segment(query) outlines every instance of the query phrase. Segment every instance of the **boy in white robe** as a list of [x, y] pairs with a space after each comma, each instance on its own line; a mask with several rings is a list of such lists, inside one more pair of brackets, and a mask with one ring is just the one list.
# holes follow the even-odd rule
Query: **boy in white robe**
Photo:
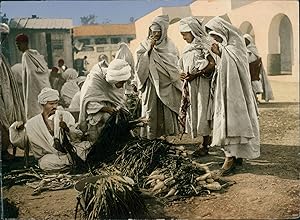
[[[187, 122], [187, 131], [191, 134], [192, 138], [196, 138], [198, 135], [203, 136], [202, 146], [195, 152], [200, 156], [208, 155], [208, 146], [210, 142], [211, 129], [209, 125], [209, 121], [207, 116], [209, 99], [210, 85], [210, 80], [214, 70], [215, 63], [213, 58], [208, 49], [206, 49], [205, 44], [207, 40], [207, 35], [203, 27], [201, 21], [194, 17], [187, 17], [180, 20], [179, 27], [182, 37], [188, 44], [184, 49], [182, 57], [179, 61], [179, 67], [182, 72], [181, 76], [184, 81], [183, 90], [182, 104], [179, 115], [179, 120], [183, 128]], [[184, 120], [187, 112], [187, 120]]]
[[23, 149], [26, 144], [27, 139], [28, 140], [33, 156], [38, 160], [38, 164], [40, 168], [47, 171], [60, 170], [70, 165], [71, 165], [70, 158], [68, 154], [62, 152], [57, 146], [57, 141], [62, 143], [60, 130], [63, 129], [69, 134], [70, 141], [76, 149], [77, 155], [84, 161], [91, 145], [87, 141], [81, 142], [82, 132], [75, 127], [75, 120], [69, 111], [57, 110], [57, 108], [59, 97], [58, 91], [48, 88], [44, 88], [38, 96], [38, 101], [42, 106], [43, 112], [29, 119], [24, 125], [24, 122], [18, 121], [12, 124], [10, 128], [10, 139], [13, 144]]

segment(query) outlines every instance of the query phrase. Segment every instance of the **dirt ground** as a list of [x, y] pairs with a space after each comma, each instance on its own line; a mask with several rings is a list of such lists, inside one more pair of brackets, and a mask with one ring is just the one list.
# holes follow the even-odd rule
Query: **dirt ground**
[[[258, 159], [245, 161], [241, 167], [237, 169], [234, 174], [225, 178], [237, 182], [224, 192], [220, 193], [214, 193], [205, 197], [194, 197], [183, 200], [171, 202], [159, 201], [148, 201], [148, 206], [153, 218], [203, 219], [296, 219], [300, 217], [300, 170], [299, 111], [299, 104], [294, 102], [285, 102], [264, 103], [259, 105], [260, 113], [261, 147], [261, 155]], [[6, 198], [18, 208], [18, 219], [73, 219], [76, 202], [76, 198], [77, 192], [73, 189], [58, 191], [44, 192], [40, 195], [36, 196], [31, 195], [33, 190], [26, 186], [14, 186], [9, 189], [4, 189], [4, 198]], [[200, 162], [214, 161], [219, 162], [223, 162], [223, 154], [221, 150], [217, 148], [211, 148], [209, 156], [199, 159]], [[178, 139], [174, 140], [176, 144], [186, 145], [189, 141], [186, 136], [181, 143]], [[218, 168], [217, 164], [210, 169]]]

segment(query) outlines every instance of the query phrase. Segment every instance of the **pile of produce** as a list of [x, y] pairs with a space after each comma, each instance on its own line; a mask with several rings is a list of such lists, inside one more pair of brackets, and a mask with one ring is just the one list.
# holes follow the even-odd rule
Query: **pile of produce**
[[160, 162], [161, 166], [155, 170], [147, 177], [144, 187], [149, 189], [153, 194], [154, 196], [163, 197], [167, 198], [173, 196], [181, 197], [185, 197], [201, 195], [208, 194], [212, 191], [216, 191], [221, 190], [222, 186], [218, 181], [218, 178], [214, 179], [207, 166], [203, 164], [200, 164], [182, 156], [169, 154]]
[[214, 174], [209, 170], [208, 165], [215, 163], [201, 164], [192, 160], [187, 152], [183, 146], [179, 147], [174, 147], [172, 146], [166, 155], [160, 159], [159, 164], [155, 170], [151, 174], [147, 176], [143, 185], [143, 188], [150, 190], [154, 196], [174, 199], [184, 197], [210, 194], [212, 190], [213, 191], [218, 191], [227, 187], [233, 183], [221, 178], [217, 175]]
[[[140, 195], [140, 191], [136, 186], [134, 181], [130, 178], [121, 174], [122, 173], [112, 167], [104, 169], [106, 168], [101, 169], [99, 176], [94, 176], [96, 177], [96, 182], [86, 182], [83, 190], [80, 195], [81, 198], [78, 201], [84, 213], [84, 218], [91, 220], [94, 219], [99, 219], [136, 218], [147, 217], [147, 210], [143, 200]], [[77, 207], [76, 212], [75, 219], [77, 215]]]

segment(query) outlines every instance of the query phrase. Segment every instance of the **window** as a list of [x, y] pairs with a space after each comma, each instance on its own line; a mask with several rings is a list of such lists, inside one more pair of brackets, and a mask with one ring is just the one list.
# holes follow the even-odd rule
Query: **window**
[[98, 47], [96, 48], [97, 52], [104, 52], [104, 47]]
[[62, 50], [64, 45], [64, 41], [62, 40], [52, 40], [52, 49], [57, 50]]
[[84, 46], [81, 51], [94, 51], [94, 47], [92, 46]]
[[78, 39], [78, 41], [83, 43], [85, 45], [89, 45], [90, 43], [90, 39]]
[[130, 37], [128, 38], [127, 39], [127, 43], [128, 43], [135, 38]]
[[107, 39], [105, 38], [96, 38], [95, 40], [95, 44], [107, 44]]
[[114, 44], [119, 44], [117, 43], [121, 42], [121, 38], [119, 37], [112, 37], [111, 39], [111, 43]]

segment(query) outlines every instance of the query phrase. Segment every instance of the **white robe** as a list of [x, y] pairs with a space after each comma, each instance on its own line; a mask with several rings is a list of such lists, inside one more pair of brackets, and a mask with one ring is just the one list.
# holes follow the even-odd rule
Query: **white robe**
[[[251, 83], [254, 94], [259, 94], [263, 93], [263, 90], [261, 80], [261, 72], [260, 70], [259, 76], [260, 80], [257, 80], [251, 81]], [[248, 62], [251, 63], [257, 60], [259, 58], [257, 57], [253, 54], [254, 53], [248, 51]]]
[[173, 43], [167, 36], [168, 22], [158, 17], [152, 22], [160, 25], [162, 30], [162, 35], [152, 50], [149, 57], [148, 52], [150, 49], [150, 43], [148, 39], [140, 44], [139, 48], [137, 50], [137, 78], [138, 88], [142, 94], [142, 117], [145, 117], [149, 119], [149, 123], [146, 127], [141, 129], [141, 136], [151, 139], [159, 137], [163, 135], [173, 135], [179, 133], [178, 114], [180, 105], [182, 84], [180, 80], [179, 70], [177, 69], [178, 57], [178, 51]]
[[[209, 124], [207, 116], [209, 96], [210, 84], [210, 80], [202, 77], [198, 77], [188, 83], [189, 95], [190, 101], [189, 99], [190, 105], [187, 113], [187, 130], [194, 139], [199, 135], [202, 136], [207, 136], [211, 134], [211, 130]], [[198, 70], [204, 69], [207, 66], [208, 62], [205, 58], [210, 54], [204, 50], [193, 47], [189, 45], [185, 48], [182, 57], [179, 61], [179, 68], [185, 73], [192, 73], [193, 69], [197, 67]]]
[[70, 104], [69, 108], [76, 109], [78, 109], [79, 112], [80, 106], [80, 99], [81, 91], [78, 91], [73, 97]]
[[42, 89], [46, 87], [51, 88], [49, 80], [49, 72], [46, 61], [43, 56], [39, 52], [35, 50], [29, 49], [23, 53], [22, 58], [22, 72], [23, 90], [25, 109], [25, 113], [27, 120], [42, 112], [41, 111], [41, 107], [37, 100], [38, 100], [38, 95]]
[[7, 131], [12, 123], [16, 121], [25, 121], [24, 107], [21, 96], [18, 86], [17, 81], [6, 59], [2, 53], [0, 53], [0, 113], [1, 111], [0, 118], [0, 123]]
[[[262, 93], [262, 99], [263, 99], [267, 102], [274, 99], [273, 92], [271, 86], [271, 85], [268, 79], [267, 74], [265, 71], [263, 64], [262, 64], [259, 75], [260, 77], [260, 81], [254, 81], [252, 82], [253, 90], [256, 93]], [[256, 59], [261, 56], [259, 54], [256, 46], [253, 39], [249, 34], [245, 34], [244, 37], [244, 38], [248, 39], [250, 43], [247, 45], [247, 49], [249, 56], [249, 63], [250, 63], [256, 60]], [[255, 59], [254, 57], [255, 55]]]
[[221, 18], [215, 17], [208, 22], [206, 26], [220, 36], [224, 41], [218, 45], [221, 51], [221, 56], [217, 66], [217, 70], [215, 78], [214, 101], [213, 124], [213, 136], [212, 145], [222, 146], [227, 157], [247, 158], [250, 159], [260, 157], [260, 151], [258, 113], [255, 99], [251, 85], [250, 76], [246, 46], [239, 30]]
[[25, 125], [25, 129], [20, 131], [16, 129], [18, 122], [13, 123], [10, 128], [10, 138], [11, 142], [15, 144], [21, 148], [27, 143], [24, 142], [28, 139], [30, 145], [30, 149], [35, 157], [38, 161], [39, 167], [44, 170], [58, 170], [63, 168], [71, 164], [66, 154], [58, 151], [54, 148], [54, 138], [60, 138], [60, 129], [59, 125], [61, 115], [64, 121], [70, 129], [70, 141], [76, 149], [78, 155], [81, 159], [85, 160], [90, 147], [90, 145], [88, 141], [82, 142], [79, 141], [82, 135], [81, 131], [75, 128], [75, 120], [70, 112], [57, 110], [55, 114], [49, 117], [49, 119], [54, 121], [54, 136], [51, 135], [43, 119], [42, 114], [38, 114], [27, 121]]
[[104, 127], [105, 123], [111, 114], [104, 112], [99, 111], [104, 107], [111, 107], [115, 108], [119, 106], [126, 109], [125, 104], [125, 93], [123, 88], [116, 88], [115, 86], [108, 83], [105, 78], [106, 74], [106, 68], [100, 66], [100, 62], [92, 68], [85, 81], [81, 89], [80, 102], [80, 111], [79, 118], [80, 128], [83, 132], [87, 132], [88, 136], [90, 142], [94, 143], [98, 137]]
[[69, 107], [73, 98], [78, 91], [80, 91], [80, 89], [78, 85], [77, 84], [76, 79], [71, 79], [73, 80], [67, 80], [64, 84], [61, 89], [61, 97], [64, 101], [66, 107]]

